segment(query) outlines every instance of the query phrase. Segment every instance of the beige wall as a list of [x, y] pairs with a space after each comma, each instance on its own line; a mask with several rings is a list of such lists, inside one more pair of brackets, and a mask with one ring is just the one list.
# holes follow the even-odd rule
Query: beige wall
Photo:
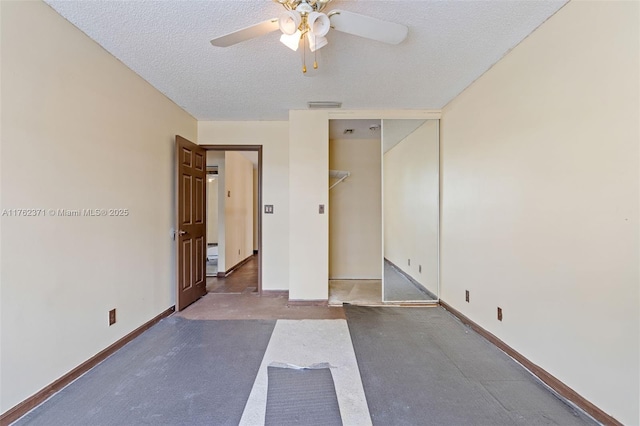
[[[624, 424], [640, 424], [639, 411], [639, 190], [639, 2], [593, 2], [571, 1], [444, 109], [442, 123], [442, 299], [450, 304]], [[504, 322], [496, 321], [496, 306], [503, 308]], [[471, 303], [464, 303], [464, 289], [470, 290]]]
[[[434, 294], [438, 295], [438, 261], [439, 193], [439, 181], [438, 120], [428, 120], [387, 152], [383, 155], [384, 217], [384, 257], [390, 261]], [[385, 136], [385, 125], [389, 120], [383, 120], [383, 140]]]
[[329, 169], [349, 171], [352, 175], [329, 191], [329, 279], [380, 279], [382, 264], [382, 213], [381, 190], [381, 140], [377, 139], [345, 139], [329, 140]]
[[211, 183], [208, 177], [207, 186], [207, 244], [213, 243], [218, 244], [218, 198], [219, 194], [218, 187], [219, 179], [217, 177]]
[[[326, 111], [290, 111], [289, 120], [289, 194], [290, 198], [289, 247], [290, 280], [289, 297], [294, 300], [308, 299], [313, 300], [328, 300], [328, 207], [328, 177], [329, 163], [328, 148], [329, 142], [328, 127], [328, 115]], [[319, 214], [319, 205], [325, 205], [325, 214]]]
[[198, 140], [199, 144], [230, 145], [263, 145], [263, 204], [274, 204], [274, 214], [265, 214], [261, 212], [263, 221], [262, 274], [262, 286], [264, 290], [288, 290], [289, 286], [289, 155], [288, 151], [289, 143], [289, 126], [287, 121], [269, 122], [198, 122]]
[[225, 189], [222, 195], [225, 199], [225, 242], [224, 246], [225, 254], [225, 272], [252, 254], [253, 248], [253, 178], [252, 163], [238, 152], [228, 151], [225, 154]]
[[[179, 134], [195, 142], [197, 134], [196, 121], [42, 2], [0, 2], [2, 51], [1, 209], [33, 208], [46, 209], [120, 208], [130, 211], [127, 217], [2, 217], [1, 298], [1, 392], [0, 411], [6, 411], [171, 306], [175, 303], [174, 243], [170, 231], [174, 226], [174, 135]], [[117, 308], [117, 324], [108, 327], [108, 310]]]

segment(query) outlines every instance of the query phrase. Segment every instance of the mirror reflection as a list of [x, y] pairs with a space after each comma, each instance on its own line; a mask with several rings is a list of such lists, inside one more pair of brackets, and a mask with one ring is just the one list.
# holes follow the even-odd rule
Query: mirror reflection
[[438, 120], [382, 120], [382, 142], [383, 244], [383, 301], [388, 302], [421, 302], [438, 299], [439, 167], [439, 147]]

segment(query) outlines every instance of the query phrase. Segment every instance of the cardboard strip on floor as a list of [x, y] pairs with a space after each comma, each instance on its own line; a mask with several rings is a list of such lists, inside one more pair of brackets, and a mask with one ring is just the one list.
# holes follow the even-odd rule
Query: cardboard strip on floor
[[278, 320], [271, 338], [242, 416], [240, 424], [246, 426], [264, 425], [267, 402], [268, 382], [268, 366], [275, 362], [302, 366], [325, 362], [330, 364], [342, 422], [346, 425], [371, 426], [371, 420], [348, 328], [345, 320]]

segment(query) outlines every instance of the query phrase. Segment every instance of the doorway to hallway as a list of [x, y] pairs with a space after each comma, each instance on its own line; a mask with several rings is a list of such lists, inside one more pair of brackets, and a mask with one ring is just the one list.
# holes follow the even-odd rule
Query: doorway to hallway
[[208, 293], [229, 293], [260, 292], [260, 222], [259, 218], [261, 198], [261, 150], [254, 147], [222, 146], [207, 146], [207, 170], [208, 174], [207, 191], [207, 270], [206, 287]]
[[262, 239], [260, 209], [262, 202], [262, 146], [258, 145], [195, 145], [177, 135], [176, 139], [177, 199], [176, 255], [177, 265], [177, 310], [182, 310], [209, 292], [222, 293], [251, 292], [261, 294], [262, 256], [261, 251]]

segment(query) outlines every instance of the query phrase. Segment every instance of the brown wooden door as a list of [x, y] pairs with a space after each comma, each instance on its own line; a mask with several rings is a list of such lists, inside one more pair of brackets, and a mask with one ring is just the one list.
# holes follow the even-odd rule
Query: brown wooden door
[[206, 227], [205, 223], [206, 205], [206, 150], [180, 136], [176, 136], [177, 188], [177, 287], [177, 309], [181, 310], [188, 306], [206, 293]]

